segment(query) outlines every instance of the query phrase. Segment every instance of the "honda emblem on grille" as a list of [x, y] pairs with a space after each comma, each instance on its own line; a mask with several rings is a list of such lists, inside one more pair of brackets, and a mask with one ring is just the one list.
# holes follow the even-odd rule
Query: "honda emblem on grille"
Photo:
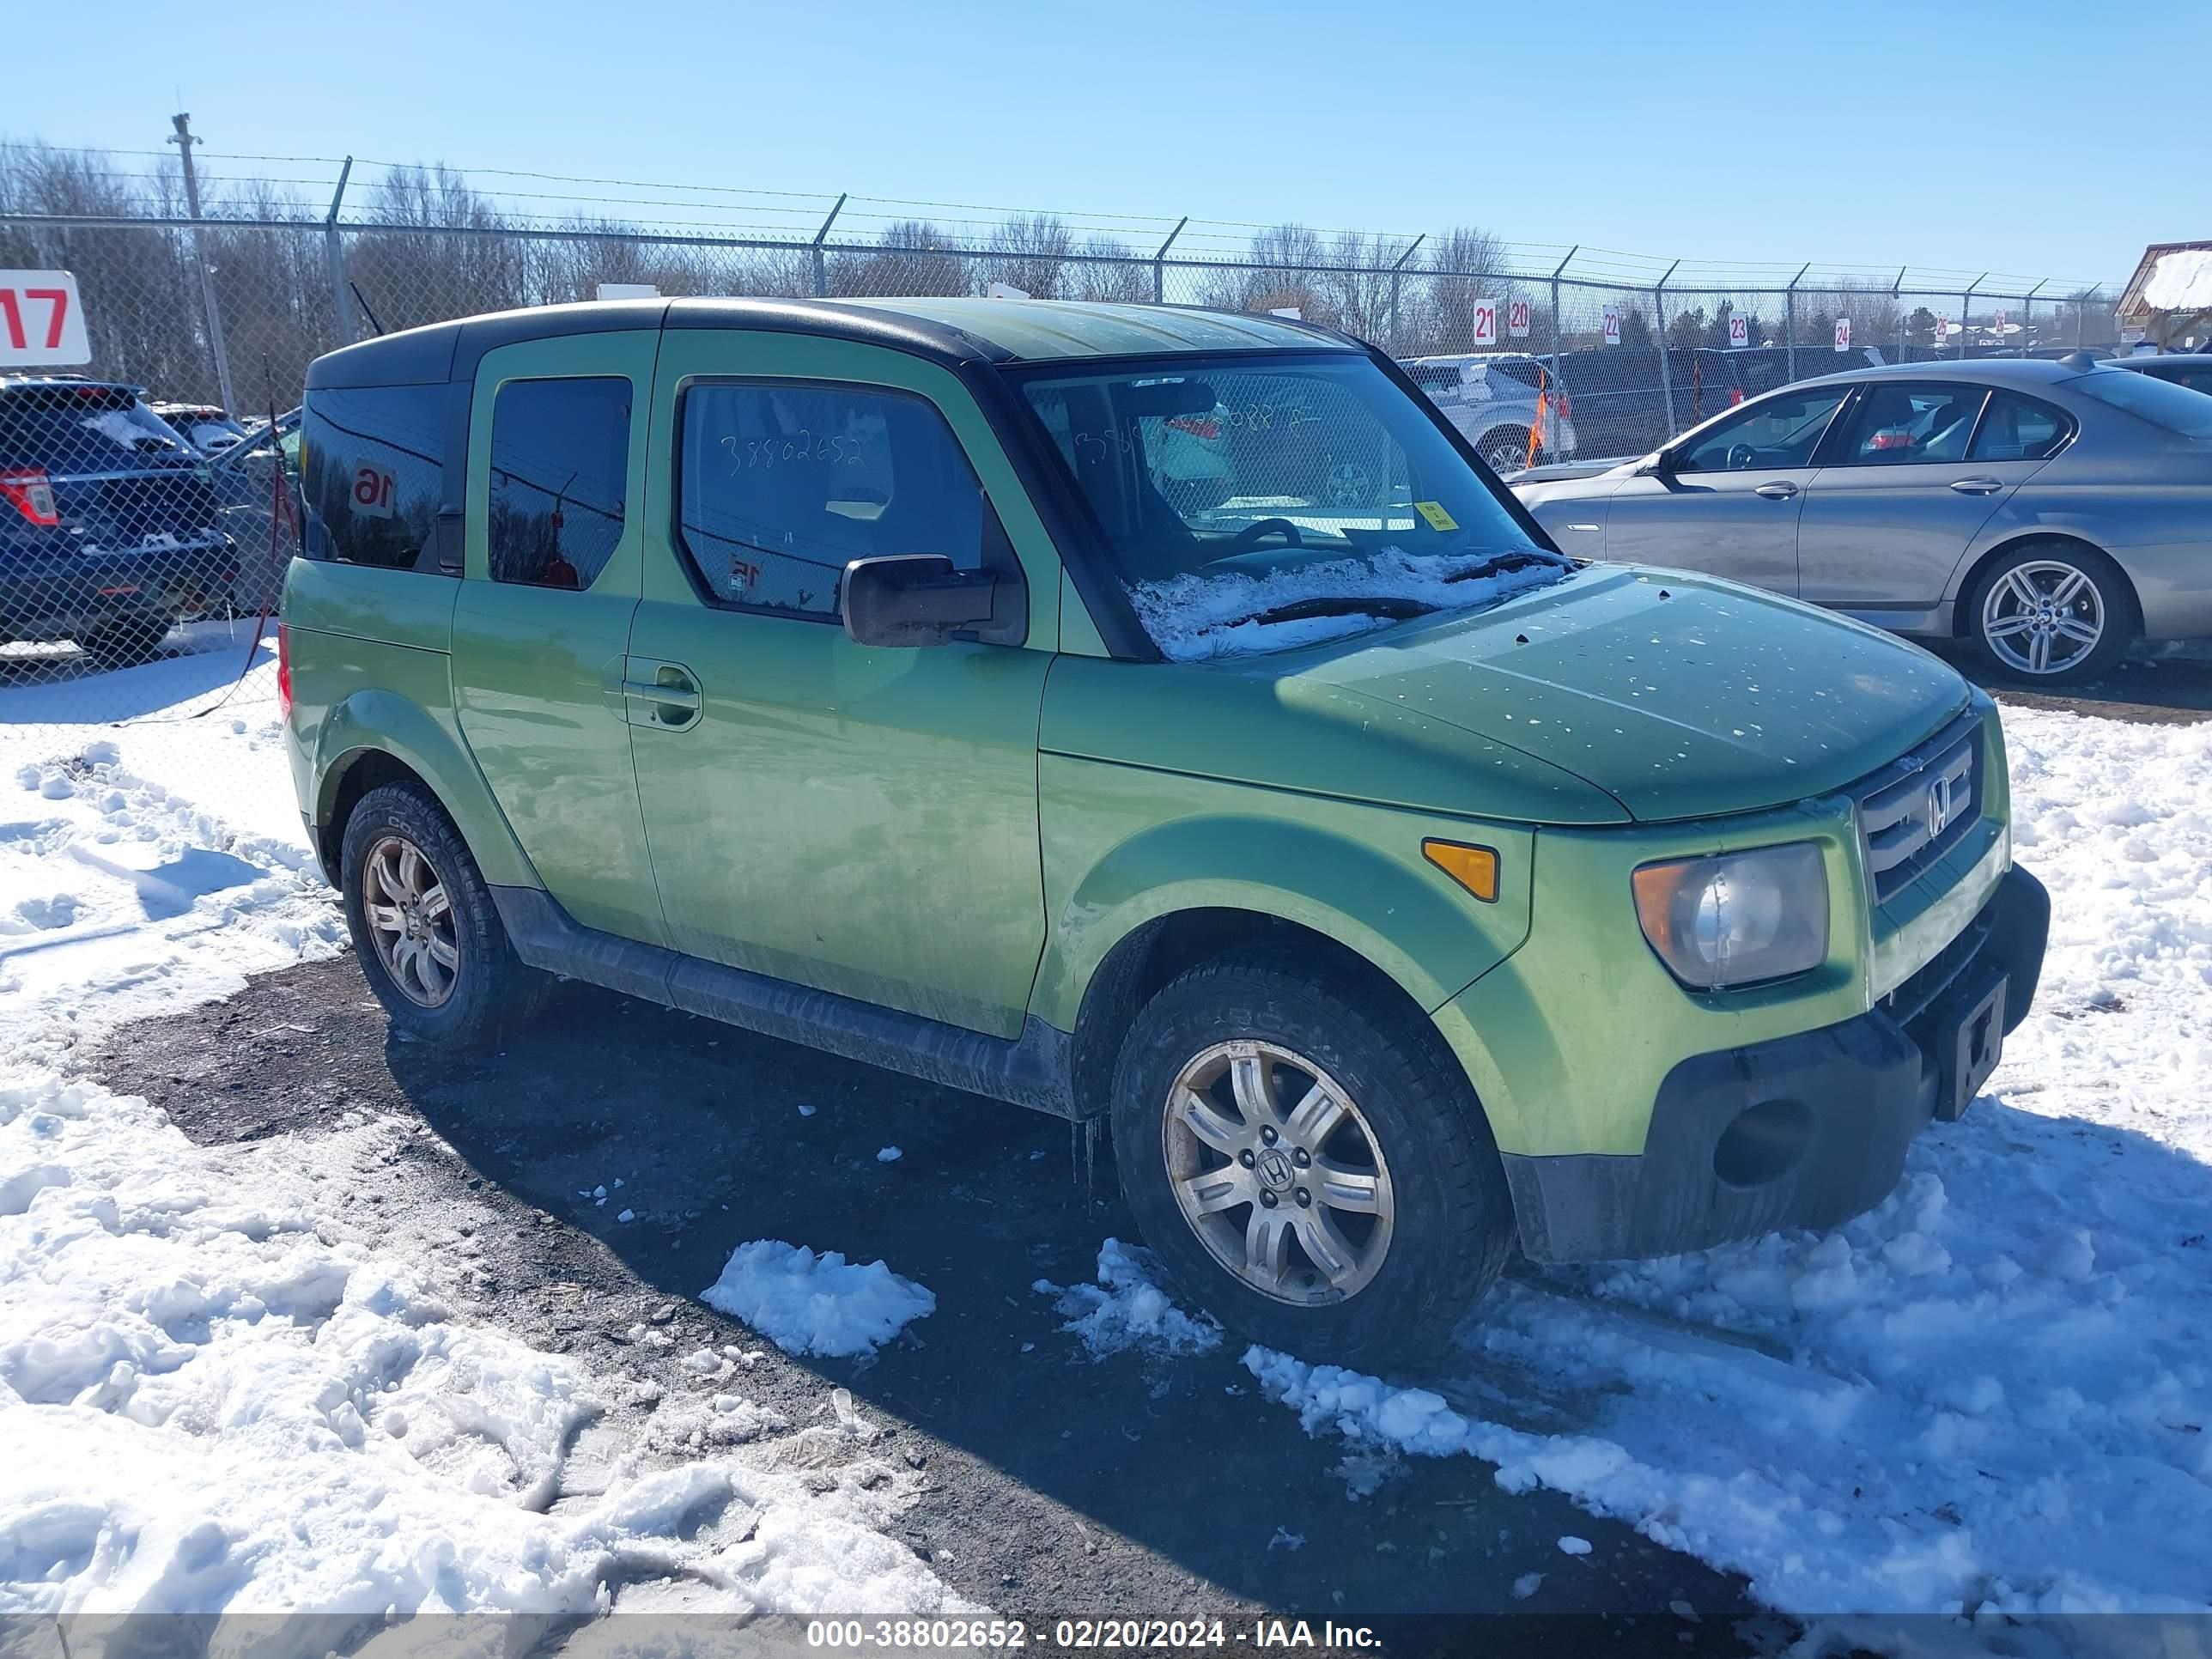
[[1952, 818], [1954, 808], [1953, 796], [1954, 780], [1948, 777], [1938, 777], [1930, 783], [1927, 794], [1925, 813], [1927, 835], [1931, 840], [1942, 835]]

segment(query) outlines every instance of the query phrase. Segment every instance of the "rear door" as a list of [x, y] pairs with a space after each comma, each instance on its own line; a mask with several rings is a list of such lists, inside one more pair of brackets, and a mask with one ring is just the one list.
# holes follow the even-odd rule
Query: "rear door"
[[641, 537], [632, 505], [645, 471], [648, 424], [643, 416], [659, 333], [643, 329], [536, 341], [485, 352], [474, 380], [469, 439], [464, 582], [453, 613], [450, 657], [460, 728], [505, 817], [552, 896], [579, 923], [637, 940], [664, 942], [662, 917], [646, 848], [621, 688], [629, 628], [640, 597]]
[[1850, 410], [1807, 491], [1799, 532], [1801, 598], [1905, 629], [1942, 604], [1952, 574], [1984, 524], [2073, 433], [2065, 414], [2037, 401], [1960, 381], [1899, 380], [1867, 386]]
[[1846, 387], [1784, 390], [1741, 409], [1668, 454], [1661, 469], [1625, 480], [1611, 499], [1606, 521], [1606, 558], [1702, 571], [1794, 596], [1798, 591], [1797, 548], [1800, 503], [1813, 475], [1812, 456], [1845, 396]]

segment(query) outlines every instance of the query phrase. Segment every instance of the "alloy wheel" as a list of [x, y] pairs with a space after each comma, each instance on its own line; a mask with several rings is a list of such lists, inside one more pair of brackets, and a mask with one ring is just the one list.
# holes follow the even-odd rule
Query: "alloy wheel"
[[2084, 660], [2103, 639], [2108, 621], [2104, 597], [2088, 574], [2064, 561], [2042, 560], [2020, 564], [1995, 582], [1984, 600], [1981, 630], [1990, 650], [2005, 665], [2021, 674], [2039, 678], [2061, 673]]
[[1368, 1285], [1381, 1267], [1390, 1243], [1396, 1206], [1390, 1175], [1378, 1138], [1349, 1092], [1316, 1062], [1277, 1043], [1236, 1039], [1208, 1047], [1186, 1063], [1170, 1086], [1163, 1123], [1163, 1152], [1176, 1206], [1215, 1261], [1253, 1290], [1276, 1301], [1310, 1307], [1342, 1302]]
[[374, 948], [391, 980], [410, 1000], [424, 1008], [440, 1007], [452, 996], [461, 960], [451, 903], [441, 878], [419, 848], [404, 836], [386, 835], [373, 844], [363, 865], [362, 902]]

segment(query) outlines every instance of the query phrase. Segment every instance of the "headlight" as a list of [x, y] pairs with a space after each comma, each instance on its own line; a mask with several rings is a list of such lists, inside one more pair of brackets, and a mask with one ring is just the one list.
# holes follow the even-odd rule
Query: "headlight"
[[1825, 870], [1819, 844], [1801, 842], [1737, 854], [1648, 865], [1634, 871], [1632, 883], [1639, 923], [1652, 948], [1679, 980], [1693, 988], [1715, 990], [1785, 977], [1814, 968], [1827, 957], [1828, 908]]

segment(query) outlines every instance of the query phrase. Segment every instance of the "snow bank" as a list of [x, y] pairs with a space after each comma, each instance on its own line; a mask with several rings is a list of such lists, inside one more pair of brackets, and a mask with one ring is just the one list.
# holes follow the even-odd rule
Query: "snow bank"
[[[1917, 1142], [1900, 1188], [1872, 1212], [1827, 1234], [1785, 1234], [1689, 1256], [1551, 1273], [1497, 1290], [1464, 1333], [1468, 1360], [1412, 1389], [1254, 1349], [1246, 1364], [1308, 1427], [1429, 1455], [1469, 1454], [1492, 1462], [1509, 1490], [1542, 1484], [1751, 1579], [1756, 1594], [1785, 1610], [2036, 1613], [2212, 1610], [2203, 1546], [2212, 1528], [2212, 1108], [2206, 1097], [2212, 1023], [2212, 726], [2158, 727], [2008, 708], [2018, 856], [2052, 889], [2054, 930], [2035, 1014], [2013, 1037], [1989, 1091], [1960, 1124], [1935, 1126]], [[1535, 1433], [1453, 1410], [1450, 1399], [1501, 1398], [1553, 1419], [1565, 1390], [1584, 1432]]]
[[1532, 549], [1511, 550], [1512, 556], [1534, 562], [1486, 576], [1466, 574], [1482, 570], [1502, 554], [1492, 552], [1449, 556], [1412, 555], [1393, 546], [1372, 556], [1327, 561], [1253, 576], [1242, 573], [1186, 573], [1164, 581], [1140, 583], [1132, 590], [1133, 602], [1149, 635], [1170, 660], [1190, 661], [1276, 651], [1354, 635], [1384, 625], [1387, 619], [1368, 615], [1334, 616], [1264, 623], [1241, 620], [1277, 607], [1319, 598], [1413, 599], [1442, 611], [1478, 608], [1559, 580], [1573, 568], [1565, 559]]
[[1097, 1284], [1062, 1287], [1042, 1278], [1032, 1284], [1035, 1292], [1055, 1297], [1055, 1310], [1070, 1316], [1062, 1328], [1079, 1336], [1097, 1359], [1137, 1346], [1162, 1354], [1207, 1352], [1218, 1346], [1223, 1336], [1220, 1327], [1203, 1314], [1194, 1316], [1178, 1308], [1154, 1281], [1159, 1273], [1151, 1251], [1109, 1237], [1103, 1243], [1097, 1257]]
[[[0, 1614], [263, 1612], [292, 1616], [254, 1632], [257, 1655], [313, 1659], [330, 1650], [332, 1627], [304, 1614], [521, 1610], [544, 1618], [582, 1616], [677, 1586], [688, 1608], [728, 1612], [967, 1609], [908, 1549], [875, 1530], [913, 1500], [919, 1477], [866, 1452], [861, 1437], [815, 1426], [788, 1437], [841, 1437], [837, 1455], [778, 1460], [786, 1419], [702, 1377], [624, 1443], [601, 1401], [659, 1402], [659, 1390], [528, 1349], [428, 1277], [465, 1283], [476, 1239], [351, 1225], [345, 1204], [415, 1140], [411, 1122], [360, 1118], [333, 1134], [196, 1148], [156, 1109], [71, 1073], [76, 1048], [124, 1022], [240, 990], [246, 975], [342, 949], [344, 931], [302, 843], [271, 704], [248, 697], [205, 720], [102, 726], [0, 726]], [[204, 707], [210, 664], [186, 658], [119, 674], [144, 706]], [[0, 689], [0, 721], [63, 718], [90, 694], [45, 686]]]
[[793, 1354], [844, 1357], [866, 1353], [894, 1338], [907, 1323], [934, 1312], [935, 1297], [923, 1286], [893, 1273], [884, 1261], [853, 1265], [837, 1252], [817, 1254], [809, 1249], [774, 1240], [757, 1240], [737, 1247], [716, 1281], [701, 1294], [706, 1304], [741, 1321]]

